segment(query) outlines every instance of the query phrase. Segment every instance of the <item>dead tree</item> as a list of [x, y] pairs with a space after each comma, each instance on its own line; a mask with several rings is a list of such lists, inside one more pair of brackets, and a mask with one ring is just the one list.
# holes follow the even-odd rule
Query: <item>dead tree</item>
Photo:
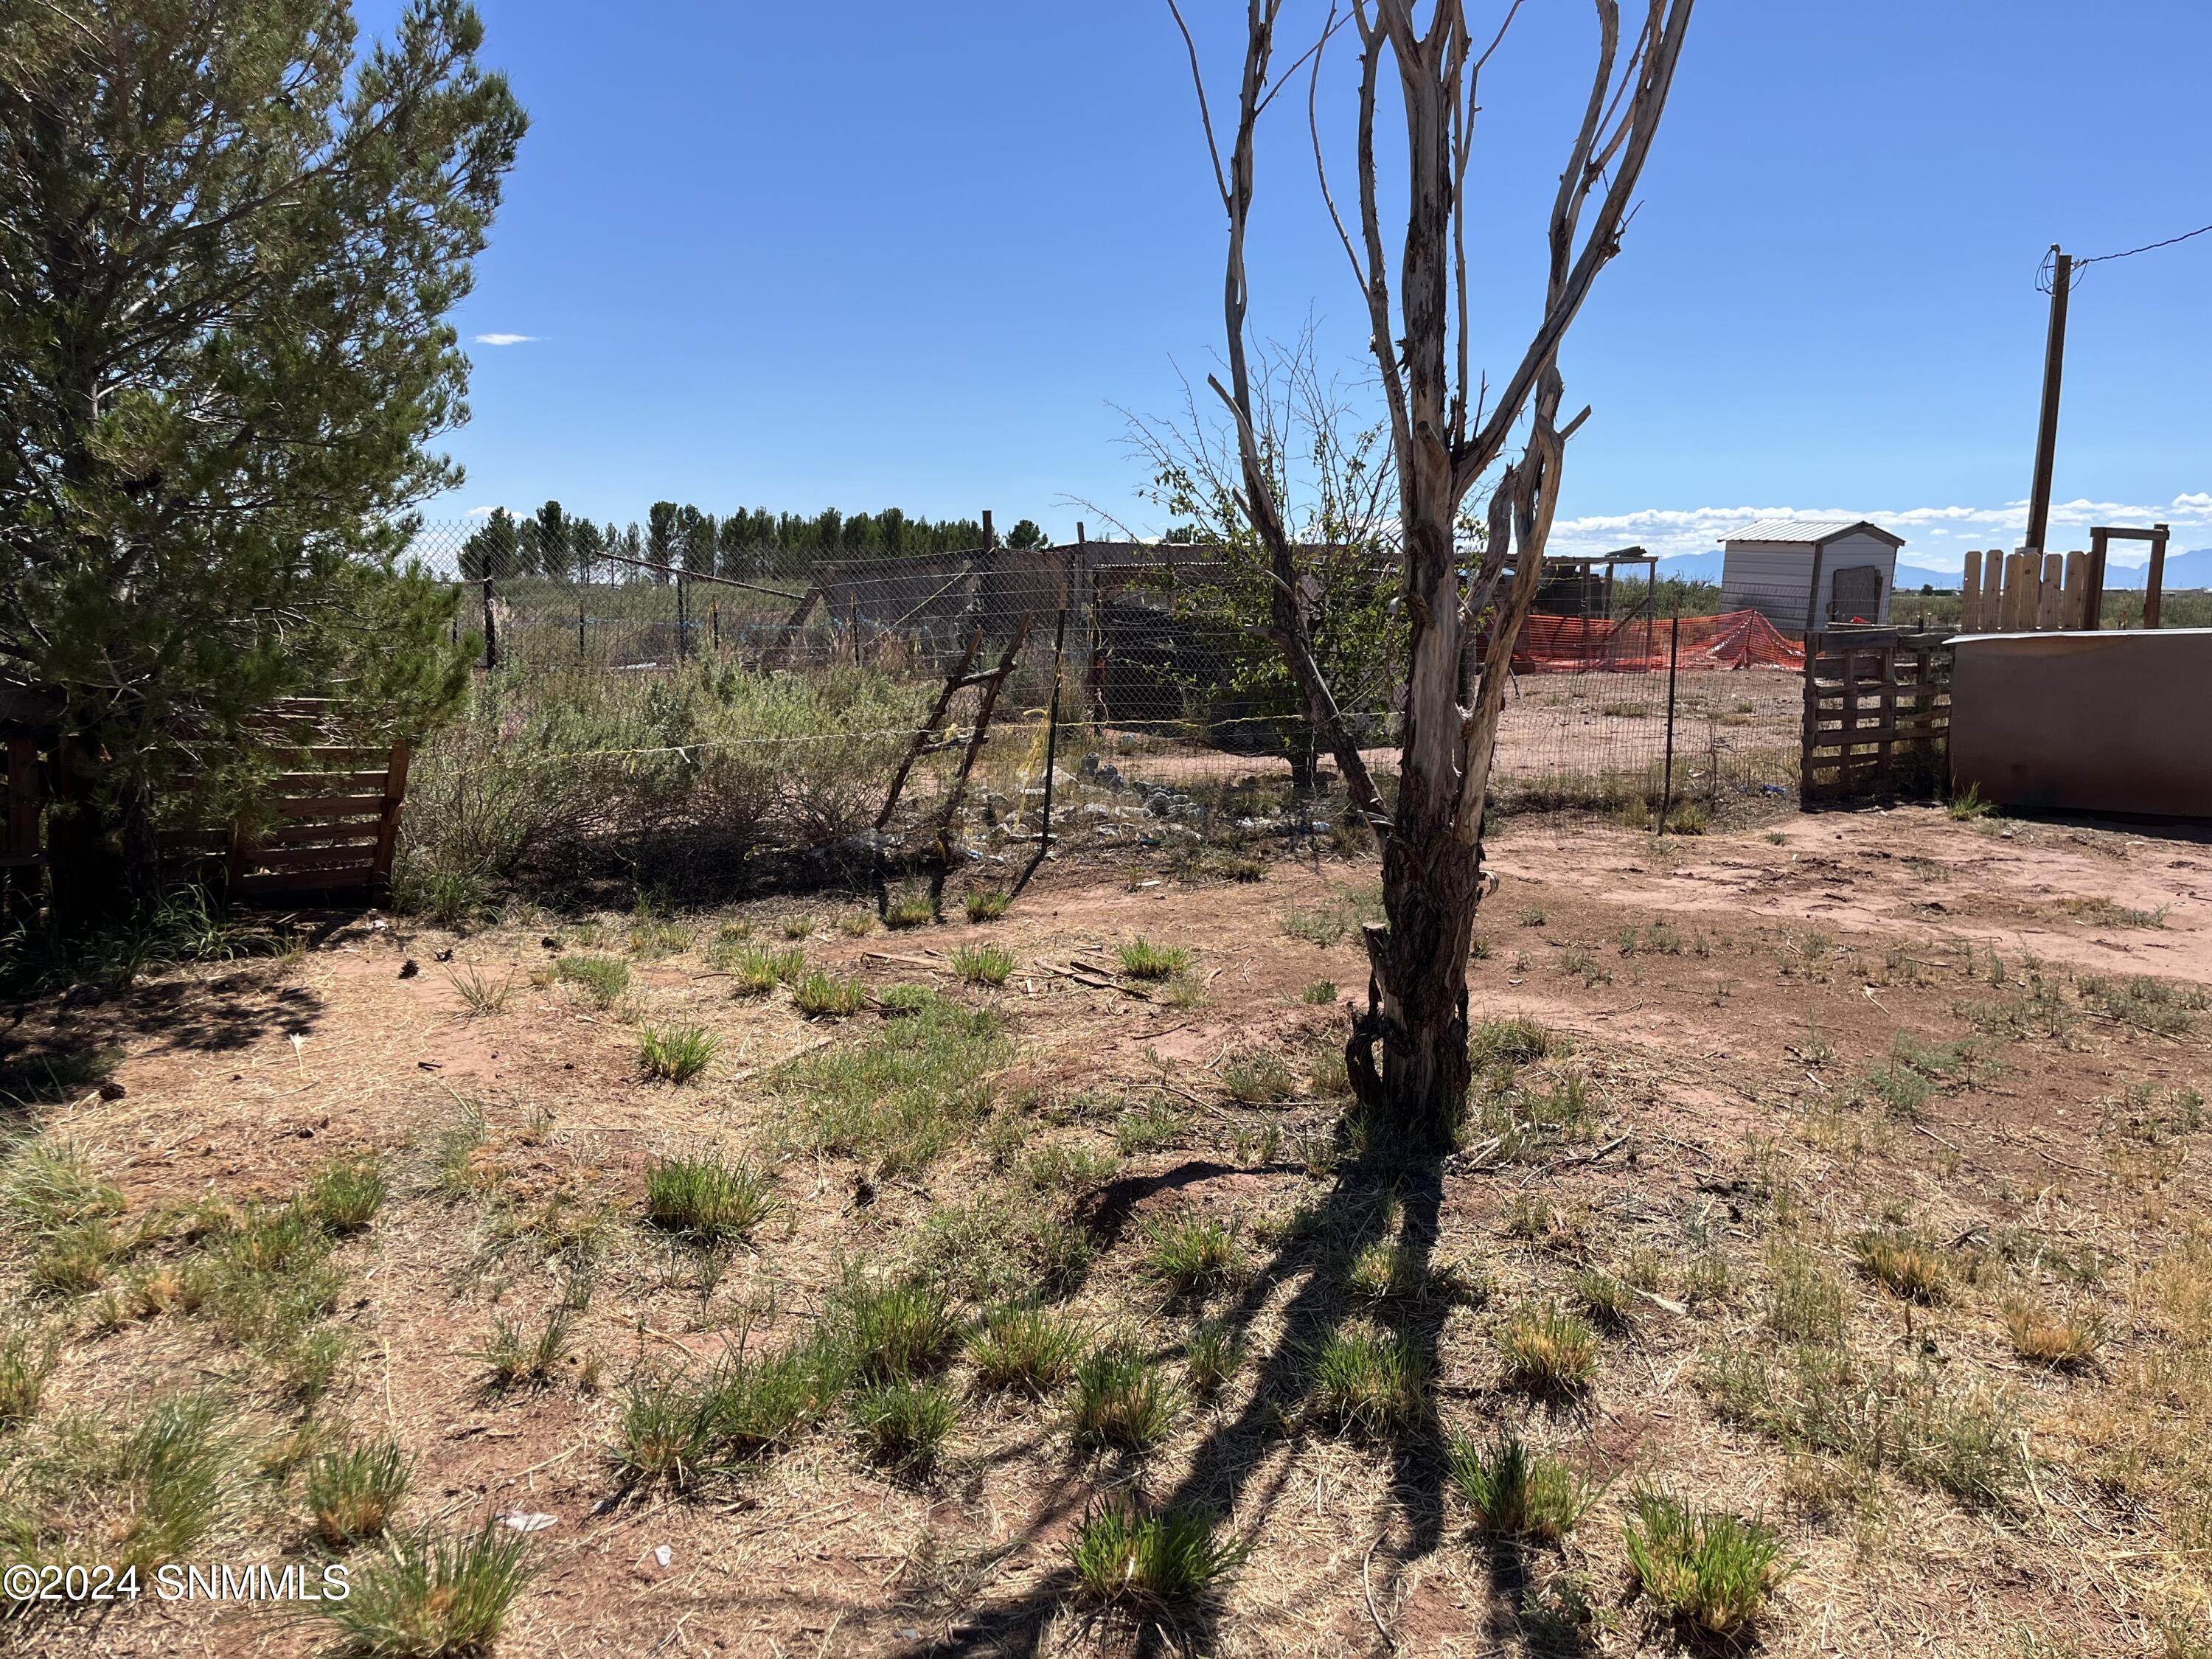
[[[1492, 402], [1470, 377], [1468, 187], [1480, 73], [1505, 38], [1520, 1], [1512, 0], [1486, 46], [1471, 30], [1462, 0], [1340, 0], [1316, 38], [1280, 77], [1270, 78], [1283, 0], [1250, 0], [1237, 122], [1225, 156], [1212, 122], [1197, 49], [1176, 0], [1169, 3], [1184, 40], [1229, 232], [1224, 295], [1229, 386], [1212, 380], [1238, 431], [1244, 510], [1273, 571], [1269, 629], [1299, 690], [1310, 721], [1381, 841], [1386, 921], [1367, 929], [1370, 996], [1346, 1049], [1361, 1103], [1420, 1139], [1443, 1143], [1456, 1131], [1469, 1088], [1467, 966], [1480, 894], [1484, 802], [1512, 648], [1537, 592], [1567, 440], [1583, 416], [1560, 424], [1559, 348], [1601, 269], [1617, 252], [1690, 21], [1692, 0], [1644, 0], [1638, 31], [1623, 52], [1620, 0], [1594, 0], [1599, 36], [1589, 94], [1562, 170], [1547, 231], [1546, 301], [1525, 351]], [[1357, 237], [1343, 224], [1322, 170], [1323, 196], [1364, 300], [1395, 459], [1407, 666], [1395, 799], [1387, 805], [1314, 653], [1289, 534], [1255, 426], [1247, 343], [1247, 246], [1259, 118], [1301, 66], [1308, 69], [1309, 121], [1317, 168], [1323, 158], [1317, 106], [1322, 53], [1348, 26], [1358, 48]], [[1386, 260], [1376, 138], [1387, 64], [1406, 125], [1406, 221], [1395, 287]], [[1481, 554], [1463, 578], [1455, 532], [1464, 498], [1492, 478]], [[1500, 242], [1495, 226], [1477, 226], [1486, 259]], [[1492, 475], [1524, 420], [1519, 455]]]

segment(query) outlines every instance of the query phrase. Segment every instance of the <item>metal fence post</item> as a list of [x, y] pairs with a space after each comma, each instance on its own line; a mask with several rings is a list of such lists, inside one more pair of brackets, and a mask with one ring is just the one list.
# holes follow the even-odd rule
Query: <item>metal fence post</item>
[[488, 570], [482, 580], [482, 597], [484, 637], [484, 666], [487, 672], [496, 670], [498, 665], [496, 625], [495, 616], [495, 596], [493, 578]]
[[1048, 855], [1050, 845], [1057, 745], [1058, 718], [1067, 607], [1065, 591], [1056, 622], [1053, 675], [1048, 696], [1047, 763], [1038, 850], [1013, 886], [1012, 896], [1018, 896]]
[[1670, 619], [1670, 634], [1665, 744], [1664, 779], [1658, 832], [1664, 835], [1670, 814], [1674, 785], [1673, 772], [1677, 676], [1679, 649], [1680, 617], [1678, 613]]

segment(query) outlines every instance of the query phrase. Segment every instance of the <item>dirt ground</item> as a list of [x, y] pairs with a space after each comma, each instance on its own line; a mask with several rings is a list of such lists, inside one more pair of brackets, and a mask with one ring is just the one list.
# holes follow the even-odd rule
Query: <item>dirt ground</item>
[[[1395, 1162], [1340, 1133], [1326, 1064], [1365, 984], [1355, 924], [1376, 869], [1338, 858], [1188, 877], [1134, 861], [1048, 869], [1004, 920], [848, 935], [854, 902], [803, 897], [676, 917], [556, 917], [520, 907], [462, 939], [381, 915], [347, 919], [289, 957], [210, 965], [9, 1011], [13, 1054], [118, 1051], [111, 1087], [26, 1108], [21, 1130], [70, 1146], [136, 1217], [289, 1198], [331, 1157], [379, 1152], [392, 1190], [372, 1224], [339, 1245], [343, 1370], [311, 1407], [287, 1398], [257, 1356], [180, 1310], [144, 1314], [21, 1291], [28, 1246], [9, 1246], [10, 1296], [62, 1341], [38, 1418], [0, 1443], [23, 1467], [74, 1411], [128, 1417], [177, 1389], [212, 1387], [261, 1440], [391, 1436], [414, 1462], [404, 1522], [460, 1534], [492, 1515], [546, 1516], [497, 1651], [506, 1655], [1077, 1653], [1150, 1647], [1237, 1655], [1627, 1653], [1686, 1640], [1632, 1593], [1622, 1527], [1639, 1488], [1658, 1486], [1773, 1526], [1788, 1569], [1749, 1641], [1771, 1654], [2205, 1654], [2212, 1527], [2212, 1251], [2198, 1091], [2212, 1084], [2212, 846], [2171, 830], [1951, 817], [1913, 809], [1818, 816], [1683, 840], [1528, 818], [1492, 840], [1470, 1018], [1536, 1021], [1553, 1039], [1514, 1086], [1589, 1103], [1548, 1134], [1474, 1125], [1450, 1158]], [[848, 1270], [902, 1271], [962, 1215], [990, 1224], [1048, 1149], [1089, 1152], [1097, 1169], [1054, 1194], [1085, 1247], [1049, 1299], [1090, 1337], [1120, 1337], [1182, 1378], [1184, 1337], [1201, 1313], [1239, 1334], [1244, 1363], [1215, 1394], [1182, 1382], [1173, 1432], [1144, 1456], [1076, 1450], [1066, 1397], [984, 1396], [951, 1367], [960, 1420], [928, 1473], [886, 1471], [835, 1415], [784, 1449], [691, 1484], [625, 1486], [609, 1460], [632, 1382], [791, 1341], [817, 1324]], [[913, 1166], [805, 1145], [790, 1066], [866, 1041], [879, 1016], [808, 1019], [786, 993], [741, 999], [713, 945], [732, 922], [780, 946], [790, 914], [815, 917], [808, 963], [1000, 1012], [1015, 1046], [949, 1146]], [[1120, 1490], [1213, 1513], [1247, 1553], [1206, 1605], [1132, 1623], [1086, 1611], [1067, 1577], [1069, 1538], [1092, 1503]], [[0, 1622], [0, 1641], [40, 1654], [286, 1656], [321, 1648], [328, 1631], [265, 1609], [141, 1603]], [[1447, 1439], [1510, 1423], [1589, 1475], [1595, 1504], [1557, 1546], [1486, 1541], [1443, 1472]], [[714, 1267], [642, 1224], [643, 1172], [653, 1158], [703, 1145], [772, 1166], [779, 1207], [746, 1249]], [[1864, 1444], [1804, 1412], [1784, 1310], [1788, 1275], [1842, 1287], [1831, 1352], [1855, 1355], [1866, 1403], [1907, 1374], [1942, 1411]], [[1635, 1285], [1587, 1388], [1540, 1397], [1500, 1373], [1499, 1333], [1518, 1308], [1572, 1298], [1592, 1270]], [[1354, 1433], [1316, 1412], [1312, 1356], [1332, 1331], [1373, 1326], [1403, 1333], [1427, 1374], [1410, 1420]], [[578, 1215], [605, 1220], [596, 1289], [542, 1386], [494, 1387], [483, 1357], [500, 1319], [536, 1328], [564, 1293], [555, 1249]], [[295, 1480], [270, 1461], [198, 1553], [274, 1565], [319, 1559]], [[1158, 1226], [1195, 1215], [1228, 1222], [1243, 1261], [1196, 1302], [1170, 1295], [1144, 1264]], [[719, 1041], [706, 1074], [682, 1087], [641, 1075], [639, 1030], [696, 1021]], [[1942, 1279], [1923, 1300], [1896, 1295], [1861, 1265], [1864, 1239], [1884, 1231], [1923, 1241]], [[1421, 1288], [1364, 1288], [1346, 1262], [1376, 1225], [1401, 1228]], [[2037, 1364], [2011, 1333], [2024, 1306], [2094, 1329], [2094, 1353]], [[629, 963], [628, 1000], [599, 1007], [551, 967], [584, 951]], [[1136, 936], [1189, 952], [1172, 984], [1116, 973], [1116, 949]], [[1018, 959], [1003, 988], [963, 983], [951, 953], [989, 940]], [[1776, 1366], [1769, 1395], [1716, 1381], [1747, 1355]], [[1302, 1081], [1269, 1092], [1236, 1082], [1271, 1054]], [[455, 1127], [482, 1121], [463, 1162], [481, 1178], [454, 1188]], [[503, 1006], [472, 1014], [468, 985], [505, 984]], [[1975, 1437], [1978, 1474], [1929, 1449]]]

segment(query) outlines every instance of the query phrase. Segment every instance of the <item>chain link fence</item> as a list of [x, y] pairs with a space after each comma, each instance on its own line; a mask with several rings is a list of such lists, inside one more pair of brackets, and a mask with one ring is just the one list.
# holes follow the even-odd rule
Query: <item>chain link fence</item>
[[[724, 548], [690, 562], [592, 538], [566, 545], [464, 524], [425, 527], [416, 555], [461, 590], [453, 630], [478, 636], [483, 666], [465, 710], [417, 758], [401, 881], [448, 889], [417, 896], [448, 906], [521, 869], [585, 883], [612, 876], [667, 888], [799, 862], [859, 864], [884, 846], [896, 862], [934, 851], [984, 885], [1010, 882], [1036, 853], [1048, 806], [1059, 854], [1141, 847], [1197, 848], [1270, 836], [1359, 836], [1267, 641], [1241, 623], [1234, 574], [1201, 547], [1119, 542], [896, 554]], [[1554, 599], [1531, 620], [1515, 660], [1492, 777], [1494, 811], [1606, 811], [1633, 823], [1672, 806], [1699, 815], [1795, 796], [1802, 702], [1798, 651], [1784, 619], [1803, 596], [1732, 593], [1733, 615], [1716, 616], [1716, 591], [1631, 582]], [[1396, 668], [1385, 646], [1355, 662], [1339, 693], [1385, 790], [1395, 766]], [[1387, 605], [1389, 571], [1368, 599]]]

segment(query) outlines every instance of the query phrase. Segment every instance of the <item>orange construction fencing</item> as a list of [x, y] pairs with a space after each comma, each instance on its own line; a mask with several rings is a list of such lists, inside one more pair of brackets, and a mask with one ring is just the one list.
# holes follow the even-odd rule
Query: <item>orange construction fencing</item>
[[[1668, 665], [1672, 620], [1644, 617], [1613, 621], [1534, 614], [1527, 619], [1512, 657], [1515, 673], [1665, 671]], [[1746, 609], [1719, 615], [1680, 618], [1678, 666], [1684, 671], [1773, 667], [1802, 670], [1803, 647], [1782, 634], [1758, 610]]]

